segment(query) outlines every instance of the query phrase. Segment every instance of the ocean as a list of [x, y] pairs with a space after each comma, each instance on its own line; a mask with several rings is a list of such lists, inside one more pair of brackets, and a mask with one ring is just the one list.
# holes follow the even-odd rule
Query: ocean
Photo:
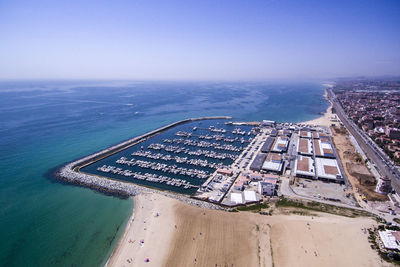
[[105, 263], [122, 233], [133, 208], [133, 201], [104, 195], [88, 189], [59, 183], [54, 180], [52, 174], [59, 167], [65, 163], [175, 121], [190, 117], [213, 116], [223, 115], [232, 116], [234, 120], [259, 121], [263, 119], [292, 122], [298, 122], [316, 118], [329, 106], [323, 95], [324, 88], [320, 83], [221, 82], [77, 81], [1, 81], [0, 87], [0, 235], [2, 239], [0, 245], [0, 262], [5, 266], [99, 266]]

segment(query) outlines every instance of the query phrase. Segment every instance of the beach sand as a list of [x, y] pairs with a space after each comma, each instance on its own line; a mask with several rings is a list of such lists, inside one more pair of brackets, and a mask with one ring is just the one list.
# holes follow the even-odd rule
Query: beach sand
[[[312, 125], [331, 126], [332, 124], [336, 125], [340, 125], [339, 124], [338, 122], [331, 121], [331, 118], [336, 118], [336, 114], [333, 114], [332, 111], [332, 105], [330, 102], [330, 105], [322, 116], [316, 119], [303, 122], [299, 123], [302, 124]], [[324, 97], [328, 102], [327, 92], [325, 89]]]
[[[174, 233], [175, 217], [174, 213], [176, 200], [157, 194], [142, 193], [134, 198], [134, 214], [129, 222], [125, 231], [108, 262], [107, 266], [143, 266], [145, 259], [149, 258], [150, 262], [146, 263], [146, 266], [162, 266], [163, 262], [166, 257], [168, 252], [166, 249], [169, 245]], [[145, 242], [141, 243], [142, 239]]]
[[[369, 217], [349, 218], [326, 214], [320, 214], [313, 216], [286, 215], [282, 214], [267, 216], [246, 212], [229, 213], [224, 211], [208, 210], [191, 206], [180, 201], [156, 194], [145, 194], [135, 197], [135, 217], [123, 236], [109, 261], [109, 266], [391, 266], [381, 261], [377, 253], [371, 249], [367, 239], [368, 235], [361, 229], [370, 227], [377, 223]], [[144, 240], [144, 245], [140, 246], [140, 240]], [[147, 257], [150, 261], [145, 263]], [[156, 212], [161, 213], [156, 217]]]

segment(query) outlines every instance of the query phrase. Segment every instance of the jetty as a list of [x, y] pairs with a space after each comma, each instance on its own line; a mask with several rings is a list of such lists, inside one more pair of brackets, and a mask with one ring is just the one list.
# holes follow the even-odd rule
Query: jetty
[[[225, 120], [232, 119], [232, 117], [226, 116], [215, 116], [209, 117], [189, 118], [172, 123], [141, 135], [127, 140], [100, 151], [74, 161], [65, 165], [55, 172], [55, 176], [58, 180], [77, 185], [90, 188], [102, 192], [125, 197], [135, 195], [144, 191], [153, 191], [162, 192], [165, 194], [178, 196], [179, 194], [165, 192], [144, 186], [110, 178], [99, 175], [85, 173], [81, 171], [82, 168], [131, 147], [149, 139], [170, 129], [179, 125], [197, 121], [208, 120]], [[169, 183], [180, 184], [187, 188], [195, 186], [183, 181], [176, 180]], [[132, 176], [138, 179], [143, 178], [141, 174], [125, 172], [124, 176]], [[189, 171], [190, 175], [194, 175], [200, 178], [205, 178], [204, 173]], [[149, 180], [153, 179], [155, 181], [159, 179], [168, 182], [165, 178], [144, 176], [144, 180]], [[176, 171], [185, 173], [187, 170], [177, 169], [165, 169], [166, 172], [172, 172]], [[153, 168], [161, 168], [158, 166], [148, 164], [147, 165]], [[102, 170], [111, 169], [106, 166]], [[140, 164], [146, 164], [143, 160]], [[225, 149], [229, 149], [229, 147], [224, 147]], [[199, 162], [193, 164], [201, 164]], [[220, 156], [216, 154], [215, 157]], [[179, 197], [186, 197], [182, 195]]]

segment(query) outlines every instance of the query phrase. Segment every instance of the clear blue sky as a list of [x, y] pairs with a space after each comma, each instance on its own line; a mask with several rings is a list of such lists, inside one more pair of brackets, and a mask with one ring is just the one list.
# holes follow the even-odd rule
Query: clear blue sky
[[211, 0], [173, 1], [130, 0], [84, 1], [36, 1], [0, 0], [0, 79], [61, 78], [70, 79], [107, 79], [242, 80], [260, 80], [294, 78], [323, 78], [358, 75], [400, 75], [400, 1], [375, 0], [343, 1], [334, 0], [300, 1]]

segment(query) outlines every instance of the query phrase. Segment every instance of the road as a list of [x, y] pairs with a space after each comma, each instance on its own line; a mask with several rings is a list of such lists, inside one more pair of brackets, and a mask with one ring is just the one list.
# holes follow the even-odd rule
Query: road
[[397, 169], [391, 162], [387, 155], [379, 148], [377, 144], [373, 141], [356, 125], [349, 119], [332, 90], [328, 88], [328, 96], [338, 116], [342, 122], [354, 137], [366, 155], [372, 163], [374, 163], [382, 176], [385, 176], [391, 179], [393, 189], [400, 194], [400, 175]]
[[363, 201], [361, 199], [360, 195], [354, 194], [356, 200], [360, 207], [358, 207], [342, 203], [334, 202], [312, 197], [296, 194], [289, 184], [289, 178], [282, 176], [279, 191], [281, 194], [288, 198], [293, 199], [312, 201], [316, 201], [317, 202], [335, 206], [340, 207], [358, 210], [364, 210], [384, 219], [389, 222], [393, 222], [393, 219], [398, 217], [398, 215], [393, 215], [388, 213], [384, 213], [380, 211], [375, 209]]

